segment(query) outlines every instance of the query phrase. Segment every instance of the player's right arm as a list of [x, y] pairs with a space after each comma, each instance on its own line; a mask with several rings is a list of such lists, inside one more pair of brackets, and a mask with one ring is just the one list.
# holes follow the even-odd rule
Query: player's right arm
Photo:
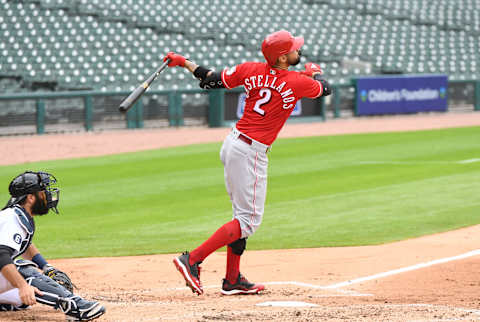
[[200, 80], [199, 86], [204, 89], [223, 88], [232, 88], [224, 83], [223, 74], [198, 65], [191, 61], [187, 59], [183, 56], [172, 52], [170, 52], [164, 57], [163, 61], [171, 60], [168, 65], [170, 67], [178, 66], [183, 67], [190, 71], [196, 78]]
[[37, 288], [30, 286], [17, 270], [11, 258], [14, 252], [14, 250], [8, 246], [0, 245], [0, 271], [3, 276], [7, 279], [10, 284], [19, 290], [19, 294], [20, 298], [24, 304], [28, 305], [32, 305], [36, 303], [35, 294], [43, 295]]

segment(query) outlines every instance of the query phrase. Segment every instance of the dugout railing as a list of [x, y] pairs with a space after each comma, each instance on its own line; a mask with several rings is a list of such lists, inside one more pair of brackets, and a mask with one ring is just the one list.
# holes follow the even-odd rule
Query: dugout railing
[[[239, 88], [232, 91], [227, 91], [222, 89], [206, 91], [199, 89], [167, 90], [150, 90], [125, 114], [118, 112], [118, 106], [124, 97], [128, 95], [130, 91], [90, 91], [15, 93], [0, 95], [0, 135], [36, 134], [117, 129], [132, 129], [189, 126], [206, 126], [215, 127], [232, 126], [237, 119], [227, 115], [243, 90]], [[333, 84], [333, 95], [304, 103], [306, 114], [291, 117], [288, 122], [313, 122], [324, 121], [331, 118], [350, 117], [355, 116], [355, 104], [356, 90], [353, 82], [348, 84]], [[471, 110], [480, 111], [480, 81], [471, 80], [449, 81], [448, 104], [449, 110]]]

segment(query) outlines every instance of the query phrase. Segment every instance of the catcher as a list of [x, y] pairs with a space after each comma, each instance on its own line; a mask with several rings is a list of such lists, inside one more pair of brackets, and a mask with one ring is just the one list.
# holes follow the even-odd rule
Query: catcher
[[[74, 285], [65, 273], [55, 268], [46, 261], [32, 242], [35, 230], [34, 216], [47, 214], [51, 208], [58, 214], [57, 206], [59, 201], [59, 189], [54, 187], [57, 181], [55, 177], [49, 173], [26, 171], [13, 179], [8, 187], [11, 197], [7, 204], [0, 212], [0, 311], [11, 311], [24, 309], [38, 302], [60, 310], [67, 315], [68, 319], [78, 321], [88, 321], [97, 318], [105, 313], [105, 308], [95, 301], [88, 301], [73, 293]], [[16, 259], [19, 255], [24, 259]]]

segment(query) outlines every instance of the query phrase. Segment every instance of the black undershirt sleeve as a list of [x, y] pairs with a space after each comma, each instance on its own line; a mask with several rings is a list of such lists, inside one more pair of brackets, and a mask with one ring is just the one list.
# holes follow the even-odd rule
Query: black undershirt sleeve
[[3, 267], [9, 264], [13, 264], [12, 256], [14, 252], [14, 249], [4, 245], [0, 245], [0, 270], [4, 268]]

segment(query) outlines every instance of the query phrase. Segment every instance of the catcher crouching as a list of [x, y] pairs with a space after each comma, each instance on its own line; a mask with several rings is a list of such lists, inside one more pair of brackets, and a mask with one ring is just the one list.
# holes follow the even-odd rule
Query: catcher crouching
[[[11, 197], [7, 204], [0, 212], [0, 311], [12, 311], [21, 310], [37, 303], [44, 304], [60, 310], [65, 314], [68, 320], [79, 321], [89, 321], [97, 318], [105, 313], [105, 308], [96, 301], [88, 301], [73, 293], [74, 285], [68, 275], [52, 266], [46, 261], [32, 242], [35, 230], [34, 216], [47, 214], [50, 209], [58, 213], [57, 207], [59, 200], [59, 189], [55, 187], [57, 181], [55, 177], [49, 173], [26, 171], [13, 179], [8, 187]], [[17, 259], [20, 255], [24, 259]]]

